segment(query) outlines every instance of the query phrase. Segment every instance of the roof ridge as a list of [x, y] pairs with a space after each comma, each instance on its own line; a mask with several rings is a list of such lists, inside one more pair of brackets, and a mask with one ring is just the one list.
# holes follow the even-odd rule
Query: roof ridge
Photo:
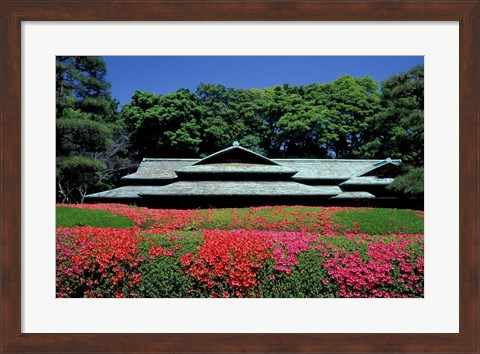
[[255, 152], [238, 145], [234, 145], [209, 155], [206, 157], [194, 163], [193, 165], [208, 164], [211, 160], [215, 160], [222, 157], [222, 155], [228, 154], [229, 152], [236, 151], [241, 151], [245, 153], [249, 154], [253, 157], [270, 165], [279, 165], [279, 164], [266, 157]]
[[[306, 159], [286, 158], [273, 158], [270, 160], [277, 161], [316, 161], [347, 162], [380, 162], [386, 160], [384, 159], [312, 159], [304, 158]], [[401, 159], [391, 159], [392, 162], [396, 162], [401, 161]]]
[[145, 158], [141, 161], [143, 162], [148, 161], [197, 161], [201, 159], [199, 158]]
[[400, 166], [402, 163], [401, 159], [398, 159], [394, 160], [390, 158], [385, 158], [387, 159], [380, 160], [372, 166], [361, 171], [353, 175], [350, 179], [358, 177], [361, 177], [370, 172], [374, 171], [387, 165], [389, 165]]

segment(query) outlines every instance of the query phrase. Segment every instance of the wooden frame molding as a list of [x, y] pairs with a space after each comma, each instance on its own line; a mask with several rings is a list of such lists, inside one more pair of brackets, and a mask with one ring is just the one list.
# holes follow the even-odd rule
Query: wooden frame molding
[[[359, 1], [285, 0], [204, 1], [106, 0], [97, 1], [87, 0], [2, 0], [1, 5], [0, 155], [1, 271], [1, 353], [25, 352], [81, 353], [162, 352], [396, 352], [475, 353], [479, 352], [479, 181], [479, 0], [442, 1], [436, 0], [379, 1], [375, 0]], [[460, 262], [460, 333], [455, 334], [161, 334], [21, 334], [21, 174], [21, 21], [143, 21], [320, 21], [458, 21], [460, 25]]]

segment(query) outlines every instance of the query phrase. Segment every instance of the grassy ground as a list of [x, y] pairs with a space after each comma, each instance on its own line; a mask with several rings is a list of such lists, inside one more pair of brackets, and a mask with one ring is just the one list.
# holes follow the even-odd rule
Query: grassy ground
[[134, 226], [134, 222], [126, 217], [117, 215], [113, 215], [110, 211], [102, 210], [92, 210], [86, 209], [65, 207], [57, 206], [56, 211], [56, 227], [65, 226], [65, 227], [84, 226], [103, 227], [120, 228], [129, 228]]
[[424, 233], [424, 219], [418, 216], [424, 214], [414, 210], [392, 209], [387, 209], [380, 208], [376, 209], [356, 209], [345, 211], [340, 211], [332, 215], [333, 223], [340, 225], [339, 232], [350, 231], [354, 231], [355, 227], [360, 232], [371, 235], [376, 234], [405, 233], [410, 233], [417, 234]]

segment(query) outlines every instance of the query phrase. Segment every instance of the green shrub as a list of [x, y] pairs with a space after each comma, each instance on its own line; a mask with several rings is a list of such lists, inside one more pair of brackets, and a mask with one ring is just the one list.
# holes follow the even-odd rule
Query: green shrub
[[[200, 244], [199, 234], [195, 232], [184, 232], [164, 235], [156, 235], [152, 234], [146, 235], [145, 241], [141, 242], [139, 246], [141, 256], [146, 261], [140, 266], [139, 270], [142, 275], [139, 287], [139, 292], [138, 297], [155, 298], [173, 298], [192, 297], [190, 290], [194, 287], [193, 277], [183, 274], [179, 258], [186, 253], [195, 252], [196, 248]], [[161, 247], [166, 250], [173, 253], [171, 256], [167, 255], [152, 258], [148, 252], [151, 249], [152, 245]]]
[[189, 296], [189, 291], [193, 286], [193, 279], [186, 275], [182, 274], [178, 258], [169, 256], [162, 256], [153, 260], [149, 260], [142, 265], [139, 269], [142, 275], [140, 284], [139, 285], [139, 297], [152, 298], [180, 298]]
[[297, 256], [298, 264], [293, 268], [292, 273], [288, 275], [285, 273], [274, 269], [274, 260], [269, 260], [264, 268], [260, 269], [257, 275], [259, 281], [258, 292], [260, 297], [275, 298], [326, 298], [335, 296], [336, 289], [334, 285], [329, 283], [325, 284], [321, 282], [328, 278], [327, 271], [322, 265], [323, 259], [319, 251], [315, 249], [311, 249], [302, 253]]
[[417, 167], [411, 169], [405, 174], [396, 178], [395, 179], [392, 184], [387, 187], [394, 191], [402, 193], [407, 196], [412, 197], [423, 198], [424, 194], [424, 167]]

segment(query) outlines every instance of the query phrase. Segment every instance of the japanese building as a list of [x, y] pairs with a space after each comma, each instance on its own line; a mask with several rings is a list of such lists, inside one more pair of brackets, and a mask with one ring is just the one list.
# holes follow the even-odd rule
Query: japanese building
[[323, 205], [404, 206], [405, 201], [386, 187], [391, 184], [400, 171], [401, 160], [387, 158], [383, 160], [327, 159], [270, 159], [236, 144], [202, 159], [157, 158], [147, 158], [142, 161], [135, 173], [123, 177], [124, 186], [86, 196], [85, 202], [127, 203], [142, 206], [180, 208], [217, 207], [235, 207], [269, 205]]

